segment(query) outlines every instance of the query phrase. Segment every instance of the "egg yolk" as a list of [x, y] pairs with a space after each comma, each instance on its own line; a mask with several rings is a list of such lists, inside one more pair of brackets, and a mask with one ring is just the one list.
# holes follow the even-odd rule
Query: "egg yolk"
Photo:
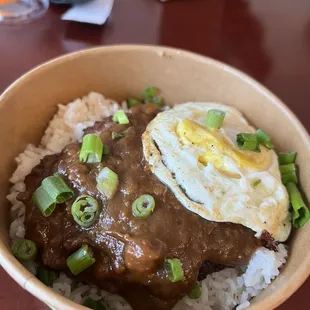
[[250, 169], [254, 171], [261, 171], [267, 169], [270, 164], [271, 158], [269, 153], [265, 148], [261, 147], [261, 153], [239, 150], [228, 140], [223, 136], [219, 130], [208, 129], [188, 119], [184, 119], [178, 123], [176, 130], [177, 133], [180, 138], [181, 143], [189, 145], [195, 145], [205, 150], [205, 152], [199, 156], [199, 162], [206, 166], [208, 163], [212, 163], [219, 171], [232, 177], [241, 177], [233, 173], [232, 173], [225, 163], [224, 156], [229, 158], [241, 169]]

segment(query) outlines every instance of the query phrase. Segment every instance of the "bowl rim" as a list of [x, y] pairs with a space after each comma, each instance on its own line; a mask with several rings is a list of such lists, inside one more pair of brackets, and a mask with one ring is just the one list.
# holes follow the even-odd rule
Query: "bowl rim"
[[[310, 155], [310, 138], [307, 131], [294, 113], [275, 95], [259, 82], [242, 71], [220, 61], [197, 53], [177, 48], [157, 45], [135, 44], [120, 44], [116, 45], [102, 46], [89, 48], [62, 55], [51, 59], [39, 65], [25, 73], [6, 88], [4, 92], [0, 95], [0, 110], [4, 100], [19, 85], [26, 82], [35, 75], [39, 74], [43, 71], [55, 66], [76, 58], [82, 57], [87, 54], [94, 54], [98, 53], [103, 55], [113, 52], [133, 52], [131, 51], [154, 53], [159, 56], [167, 56], [171, 57], [176, 56], [186, 58], [196, 62], [200, 62], [205, 65], [209, 65], [233, 75], [240, 79], [244, 83], [248, 84], [264, 95], [273, 104], [287, 116], [290, 122], [294, 124], [295, 128], [303, 139]], [[27, 270], [10, 252], [5, 243], [0, 241], [0, 264], [9, 275], [21, 286], [33, 295], [51, 307], [55, 307], [62, 310], [87, 309], [85, 306], [79, 305], [67, 298], [57, 293], [45, 285]], [[273, 309], [281, 304], [291, 296], [306, 280], [310, 274], [310, 252], [299, 267], [294, 276], [297, 281], [290, 281], [278, 289], [277, 293], [267, 297], [257, 305], [251, 305], [249, 309], [253, 310], [268, 309]]]

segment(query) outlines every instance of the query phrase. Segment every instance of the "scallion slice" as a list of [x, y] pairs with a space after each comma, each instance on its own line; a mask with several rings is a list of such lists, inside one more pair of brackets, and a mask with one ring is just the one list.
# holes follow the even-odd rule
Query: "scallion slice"
[[113, 171], [107, 167], [104, 167], [97, 176], [96, 178], [97, 184], [97, 189], [104, 195], [109, 199], [113, 198], [117, 190], [119, 182], [118, 175]]
[[115, 140], [121, 139], [125, 137], [125, 133], [121, 132], [112, 132], [112, 139]]
[[270, 137], [266, 132], [261, 129], [258, 129], [256, 132], [257, 139], [259, 144], [263, 145], [269, 149], [271, 149], [273, 148], [273, 144]]
[[225, 117], [226, 113], [223, 111], [215, 109], [210, 109], [207, 114], [206, 120], [206, 124], [208, 128], [213, 128], [218, 129], [221, 127]]
[[145, 101], [147, 103], [151, 103], [157, 105], [158, 107], [162, 106], [164, 102], [162, 97], [160, 96], [155, 96]]
[[310, 212], [306, 205], [305, 204], [301, 196], [301, 194], [296, 185], [297, 184], [291, 183], [289, 182], [286, 186], [289, 196], [290, 201], [292, 206], [292, 211], [293, 215], [292, 222], [294, 227], [299, 228], [303, 227], [309, 219], [310, 217]]
[[146, 89], [145, 89], [142, 95], [143, 99], [145, 103], [151, 103], [156, 105], [160, 107], [162, 104], [163, 106], [163, 99], [162, 97], [158, 95], [159, 91], [159, 89], [154, 87], [150, 87]]
[[141, 103], [139, 100], [132, 98], [128, 99], [127, 102], [128, 108], [134, 107], [140, 105]]
[[83, 137], [82, 145], [81, 148], [79, 156], [79, 160], [82, 162], [92, 163], [96, 163], [101, 162], [104, 147], [100, 137], [94, 134], [88, 134]]
[[67, 265], [72, 273], [72, 274], [76, 275], [88, 268], [95, 263], [95, 258], [93, 257], [93, 253], [91, 249], [89, 248], [87, 244], [85, 244], [78, 250], [70, 256], [67, 259]]
[[20, 239], [13, 241], [12, 248], [12, 250], [14, 254], [19, 260], [26, 261], [31, 260], [36, 258], [37, 254], [37, 247], [35, 243], [33, 241], [25, 239]]
[[71, 199], [74, 194], [73, 190], [69, 187], [67, 185], [64, 181], [59, 174], [55, 174], [55, 175], [47, 177], [42, 181], [42, 186], [52, 199], [54, 201], [58, 204], [62, 203], [70, 199]]
[[48, 286], [52, 286], [53, 282], [58, 278], [58, 273], [53, 270], [47, 269], [42, 267], [40, 268], [39, 268], [37, 276], [39, 280], [43, 282], [44, 284]]
[[132, 207], [132, 213], [134, 217], [139, 218], [145, 218], [149, 216], [154, 210], [155, 206], [155, 202], [154, 198], [150, 195], [143, 195], [141, 196], [133, 202]]
[[201, 294], [201, 287], [199, 283], [197, 281], [194, 286], [188, 294], [187, 294], [190, 299], [196, 299], [200, 298]]
[[120, 124], [128, 124], [129, 122], [129, 121], [125, 112], [123, 111], [125, 110], [119, 110], [117, 111], [116, 111], [113, 117], [113, 121]]
[[259, 144], [257, 138], [258, 137], [254, 134], [246, 133], [238, 133], [237, 136], [236, 142], [239, 148], [245, 150], [251, 151], [260, 152]]
[[293, 172], [286, 173], [281, 175], [281, 179], [283, 184], [285, 185], [290, 182], [293, 183], [297, 184], [298, 183], [298, 179], [297, 176], [296, 171], [291, 171]]
[[262, 180], [259, 179], [255, 180], [252, 184], [253, 187], [257, 187], [261, 182], [261, 181]]
[[106, 308], [102, 302], [103, 301], [97, 300], [99, 301], [96, 301], [89, 297], [86, 297], [83, 302], [83, 306], [87, 307], [94, 310], [106, 310]]
[[184, 273], [182, 267], [181, 261], [180, 260], [176, 258], [171, 258], [173, 259], [166, 259], [164, 263], [164, 267], [168, 275], [169, 280], [172, 282], [176, 282], [184, 280]]
[[283, 152], [278, 154], [278, 160], [280, 165], [291, 164], [291, 163], [295, 163], [297, 155], [297, 153], [295, 152]]
[[71, 213], [76, 223], [80, 225], [82, 227], [89, 227], [93, 224], [97, 217], [99, 212], [99, 206], [97, 200], [90, 196], [84, 195], [79, 197], [78, 197], [72, 205], [71, 208]]
[[159, 91], [159, 89], [155, 87], [148, 87], [150, 88], [146, 88], [142, 94], [142, 98], [145, 99], [143, 100], [149, 102], [153, 97], [157, 96], [157, 95]]
[[53, 211], [54, 211], [56, 206], [56, 202], [43, 187], [44, 186], [39, 186], [41, 187], [37, 188], [32, 197], [32, 199], [35, 204], [39, 209], [41, 211], [42, 215], [46, 217], [50, 216]]
[[281, 174], [282, 183], [285, 185], [290, 182], [293, 183], [297, 184], [298, 182], [298, 180], [296, 170], [291, 171], [286, 173]]
[[110, 150], [109, 146], [104, 144], [103, 146], [103, 150], [102, 154], [104, 155], [108, 155], [110, 151]]
[[292, 164], [281, 165], [280, 164], [279, 169], [282, 176], [283, 174], [292, 172], [296, 170], [296, 167], [294, 163], [290, 163]]

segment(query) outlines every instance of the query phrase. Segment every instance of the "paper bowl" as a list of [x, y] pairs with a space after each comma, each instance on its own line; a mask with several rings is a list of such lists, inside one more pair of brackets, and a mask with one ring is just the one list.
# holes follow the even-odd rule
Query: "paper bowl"
[[[198, 100], [203, 101], [215, 101], [234, 106], [241, 110], [252, 124], [266, 130], [272, 137], [278, 150], [284, 151], [293, 150], [298, 152], [298, 163], [302, 168], [300, 172], [300, 181], [304, 194], [310, 199], [310, 143], [308, 134], [296, 117], [281, 101], [261, 85], [246, 75], [228, 66], [214, 60], [181, 50], [151, 46], [111, 46], [82, 51], [61, 57], [40, 66], [26, 74], [10, 86], [0, 98], [0, 142], [1, 146], [0, 177], [0, 203], [1, 207], [0, 236], [0, 262], [4, 269], [24, 288], [49, 306], [60, 310], [84, 308], [55, 293], [30, 274], [12, 255], [8, 233], [9, 221], [9, 205], [6, 198], [10, 185], [8, 181], [15, 168], [14, 157], [24, 150], [28, 143], [38, 144], [50, 119], [56, 111], [58, 103], [66, 103], [91, 91], [102, 92], [105, 96], [119, 100], [139, 94], [144, 88], [151, 85], [160, 88], [166, 101], [172, 104]], [[289, 261], [278, 278], [264, 291], [252, 301], [249, 310], [273, 309], [292, 295], [307, 278], [310, 272], [310, 224], [308, 223], [304, 228], [294, 232], [289, 242]]]

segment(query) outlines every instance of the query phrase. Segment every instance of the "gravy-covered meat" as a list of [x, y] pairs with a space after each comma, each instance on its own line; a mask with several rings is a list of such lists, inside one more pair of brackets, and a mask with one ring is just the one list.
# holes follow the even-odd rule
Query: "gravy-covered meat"
[[[69, 144], [59, 155], [46, 156], [26, 179], [27, 190], [18, 197], [26, 204], [26, 238], [33, 240], [39, 247], [43, 264], [53, 269], [69, 271], [65, 259], [84, 244], [88, 244], [93, 250], [96, 260], [95, 264], [78, 275], [79, 279], [88, 280], [109, 291], [124, 296], [135, 309], [171, 309], [177, 301], [191, 289], [197, 279], [201, 267], [206, 274], [208, 267], [204, 262], [226, 265], [240, 265], [246, 263], [260, 243], [251, 230], [240, 225], [225, 223], [210, 222], [184, 208], [166, 186], [162, 184], [148, 168], [143, 158], [141, 136], [147, 125], [159, 111], [154, 105], [146, 104], [131, 109], [128, 114], [129, 124], [123, 125], [114, 123], [110, 117], [88, 129], [86, 133], [94, 133], [100, 136], [104, 144], [109, 147], [109, 154], [103, 156], [100, 164], [87, 164], [79, 161], [80, 143]], [[57, 205], [55, 211], [48, 217], [44, 217], [32, 201], [31, 197], [44, 178], [55, 173], [59, 173], [75, 193], [74, 197], [65, 203]], [[96, 199], [100, 206], [100, 215], [90, 228], [82, 228], [73, 219], [71, 213], [71, 205], [79, 195], [89, 195]], [[109, 167], [118, 175], [119, 185], [115, 196], [108, 200], [96, 189], [96, 176], [103, 167]], [[132, 216], [132, 203], [143, 194], [151, 195], [155, 201], [155, 211], [145, 219]], [[164, 261], [168, 258], [179, 258], [184, 272], [184, 280], [174, 283], [170, 281], [164, 268]], [[112, 139], [112, 132], [123, 133], [124, 138]]]

